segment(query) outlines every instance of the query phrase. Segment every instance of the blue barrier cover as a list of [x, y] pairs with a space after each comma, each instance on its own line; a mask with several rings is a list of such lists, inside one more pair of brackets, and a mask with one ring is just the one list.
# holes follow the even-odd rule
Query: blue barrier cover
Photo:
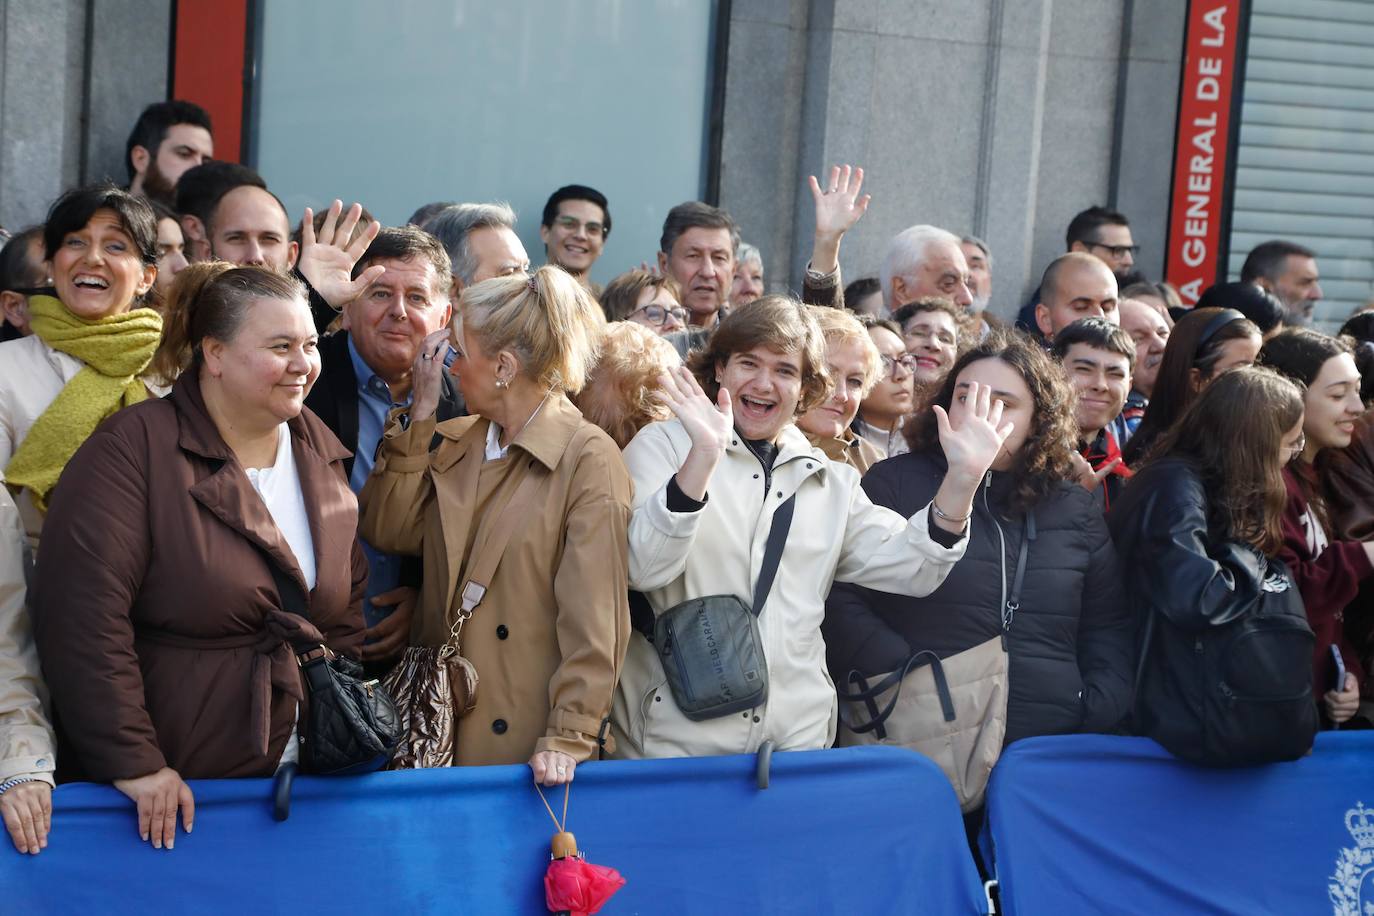
[[[289, 821], [272, 820], [269, 780], [195, 781], [195, 830], [168, 852], [138, 841], [133, 804], [111, 787], [78, 783], [57, 790], [50, 846], [38, 856], [21, 856], [0, 836], [0, 914], [18, 914], [357, 913], [545, 914], [542, 885], [553, 827], [523, 765], [384, 773], [352, 778], [297, 778]], [[770, 789], [757, 789], [753, 756], [586, 764], [577, 768], [567, 823], [589, 861], [617, 868], [628, 881], [602, 914], [744, 913], [982, 913], [983, 896], [952, 791], [940, 771], [918, 754], [885, 747], [774, 754]], [[557, 811], [563, 791], [546, 792]]]
[[1149, 739], [1100, 736], [1058, 736], [1021, 740], [1008, 749], [995, 768], [989, 788], [988, 816], [1003, 910], [1008, 915], [1100, 913], [1181, 914], [1325, 914], [1364, 916], [1374, 912], [1374, 732], [1321, 733], [1313, 754], [1296, 762], [1233, 770], [1209, 770], [1178, 761]]

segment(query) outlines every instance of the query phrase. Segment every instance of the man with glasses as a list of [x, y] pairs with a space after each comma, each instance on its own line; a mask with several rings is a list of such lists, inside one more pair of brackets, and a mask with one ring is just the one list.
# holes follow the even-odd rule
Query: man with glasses
[[[451, 259], [435, 237], [413, 226], [381, 229], [359, 258], [354, 243], [357, 206], [341, 219], [336, 203], [318, 234], [303, 225], [301, 260], [312, 286], [333, 305], [342, 302], [343, 331], [320, 340], [321, 374], [305, 402], [354, 454], [343, 463], [353, 491], [360, 492], [370, 473], [390, 409], [410, 403], [413, 363], [426, 336], [445, 327], [451, 315]], [[414, 562], [376, 551], [363, 542], [370, 569], [364, 610], [367, 642], [362, 649], [364, 661], [381, 663], [397, 655], [407, 642], [419, 581], [419, 568]], [[465, 413], [452, 376], [442, 373], [438, 418], [442, 421]]]
[[594, 188], [575, 184], [561, 187], [550, 196], [544, 207], [541, 221], [540, 236], [545, 248], [547, 263], [561, 267], [585, 285], [597, 296], [601, 289], [589, 279], [589, 271], [601, 254], [611, 229], [611, 218], [606, 197]]
[[9, 239], [0, 250], [0, 342], [30, 335], [28, 304], [29, 297], [43, 292], [50, 283], [47, 277], [42, 241], [43, 226], [39, 225], [19, 232]]

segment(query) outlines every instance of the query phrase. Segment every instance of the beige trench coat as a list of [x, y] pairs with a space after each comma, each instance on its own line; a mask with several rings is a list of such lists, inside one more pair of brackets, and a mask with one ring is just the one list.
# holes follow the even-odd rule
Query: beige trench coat
[[[613, 440], [588, 423], [564, 396], [551, 396], [513, 442], [506, 461], [518, 461], [486, 501], [497, 504], [531, 472], [548, 476], [534, 512], [514, 531], [483, 601], [461, 632], [461, 651], [475, 665], [479, 678], [476, 708], [460, 721], [456, 760], [461, 765], [525, 763], [536, 751], [557, 750], [582, 761], [596, 756], [628, 643], [627, 534], [632, 498], [631, 480]], [[411, 636], [412, 645], [441, 646], [459, 605], [469, 541], [477, 548], [493, 521], [477, 503], [479, 475], [502, 473], [496, 460], [476, 466], [490, 423], [482, 417], [464, 417], [437, 424], [431, 419], [402, 430], [395, 417], [387, 427], [374, 469], [361, 495], [361, 536], [384, 552], [423, 555], [425, 576]], [[442, 441], [429, 451], [436, 429]]]
[[831, 461], [853, 467], [862, 477], [871, 466], [884, 458], [877, 448], [865, 439], [847, 428], [841, 437], [823, 437], [806, 433], [806, 438], [811, 445], [824, 453]]
[[41, 673], [25, 598], [26, 593], [22, 559], [22, 533], [17, 510], [0, 477], [0, 782], [19, 776], [30, 776], [52, 783], [55, 766], [53, 732], [45, 712], [47, 693]]

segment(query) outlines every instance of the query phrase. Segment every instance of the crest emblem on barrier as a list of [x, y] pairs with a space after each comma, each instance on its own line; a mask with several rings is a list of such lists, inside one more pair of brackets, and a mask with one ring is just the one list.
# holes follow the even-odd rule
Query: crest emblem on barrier
[[1355, 848], [1342, 849], [1336, 863], [1336, 869], [1328, 886], [1329, 895], [1335, 916], [1374, 916], [1374, 809], [1368, 809], [1358, 801], [1356, 807], [1348, 810], [1345, 816], [1345, 824], [1356, 844]]

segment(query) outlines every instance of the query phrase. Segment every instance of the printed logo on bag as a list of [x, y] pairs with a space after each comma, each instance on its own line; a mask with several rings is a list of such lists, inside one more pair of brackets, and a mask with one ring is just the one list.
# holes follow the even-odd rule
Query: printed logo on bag
[[1374, 809], [1366, 809], [1361, 802], [1346, 812], [1345, 824], [1356, 844], [1355, 848], [1343, 848], [1336, 862], [1336, 869], [1327, 888], [1335, 916], [1374, 916], [1374, 816]]

